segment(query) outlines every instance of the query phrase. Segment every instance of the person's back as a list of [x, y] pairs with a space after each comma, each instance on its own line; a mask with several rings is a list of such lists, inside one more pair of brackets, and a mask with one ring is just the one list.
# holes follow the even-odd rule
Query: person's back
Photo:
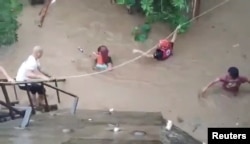
[[149, 54], [137, 49], [133, 49], [133, 53], [139, 53], [149, 58], [153, 58], [159, 61], [165, 60], [169, 58], [169, 57], [173, 55], [173, 51], [174, 43], [175, 43], [178, 31], [179, 30], [181, 26], [179, 26], [181, 25], [177, 26], [174, 32], [171, 40], [166, 39], [160, 40], [154, 53], [153, 54]]
[[154, 56], [155, 59], [160, 60], [165, 60], [169, 58], [173, 53], [173, 49], [174, 43], [170, 41], [163, 39], [165, 40], [160, 40], [159, 45], [155, 52], [153, 56]]

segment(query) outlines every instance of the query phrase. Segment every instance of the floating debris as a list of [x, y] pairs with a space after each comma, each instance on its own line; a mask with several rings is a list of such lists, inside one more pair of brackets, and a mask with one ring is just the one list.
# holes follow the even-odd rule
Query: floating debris
[[119, 127], [114, 127], [113, 130], [113, 132], [117, 132], [121, 130], [120, 129]]
[[147, 133], [144, 131], [134, 131], [133, 134], [135, 136], [145, 136]]
[[73, 129], [63, 129], [62, 132], [64, 133], [68, 133], [73, 132]]
[[27, 128], [23, 128], [19, 126], [18, 127], [14, 127], [14, 129], [19, 130], [23, 130]]
[[92, 121], [91, 117], [90, 119], [89, 117], [88, 121]]
[[84, 53], [84, 49], [79, 46], [78, 49], [81, 53]]
[[53, 4], [57, 1], [56, 0], [52, 0], [51, 3], [52, 4]]
[[197, 124], [193, 127], [195, 128], [191, 131], [194, 132], [195, 132], [198, 128], [200, 125], [201, 124]]
[[50, 116], [56, 116], [58, 114], [54, 113], [50, 113]]
[[114, 127], [116, 125], [114, 124], [108, 124], [108, 127]]
[[240, 46], [240, 44], [236, 43], [238, 44], [234, 44], [233, 47], [235, 48]]
[[112, 114], [114, 112], [114, 108], [110, 108], [109, 110], [109, 114]]
[[238, 122], [234, 125], [239, 126], [239, 123]]
[[180, 123], [182, 123], [184, 121], [181, 117], [177, 117], [177, 121]]
[[170, 131], [173, 125], [173, 122], [170, 120], [168, 120], [165, 128], [169, 131]]

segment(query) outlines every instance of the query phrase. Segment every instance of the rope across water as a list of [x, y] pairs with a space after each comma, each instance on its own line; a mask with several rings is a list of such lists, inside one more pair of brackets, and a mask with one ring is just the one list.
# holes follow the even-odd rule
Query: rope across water
[[[224, 5], [228, 3], [231, 0], [224, 0], [224, 1], [205, 11], [199, 15], [191, 19], [187, 22], [181, 25], [185, 25], [197, 19], [198, 18], [203, 16]], [[73, 75], [65, 76], [55, 77], [55, 79], [68, 79], [75, 78], [86, 77], [100, 74], [110, 71], [108, 70], [103, 70], [105, 71], [101, 71], [90, 73], [78, 75]], [[120, 64], [113, 67], [113, 69], [117, 69], [126, 65], [134, 62], [143, 57], [143, 55], [140, 55], [132, 59], [126, 61]], [[157, 45], [154, 46], [145, 52], [145, 53], [149, 53], [150, 52], [154, 49], [155, 49]], [[168, 35], [165, 39], [167, 39], [171, 36], [173, 35], [174, 31], [172, 33]], [[0, 82], [3, 83], [7, 83], [5, 82]], [[31, 82], [35, 82], [37, 81], [33, 81]], [[38, 81], [41, 82], [41, 80]], [[28, 83], [27, 81], [26, 83]]]
[[[229, 2], [231, 0], [224, 0], [224, 1], [205, 11], [199, 15], [191, 19], [187, 22], [181, 25], [189, 24], [187, 23], [189, 23], [195, 20], [200, 17], [201, 17], [214, 10], [217, 9], [217, 8], [222, 6]], [[103, 70], [105, 71], [101, 71], [90, 73], [79, 75], [73, 75], [57, 77], [57, 78], [62, 79], [66, 79], [75, 78], [91, 76], [101, 74], [109, 71], [107, 70]], [[113, 69], [117, 69], [126, 65], [134, 62], [143, 57], [143, 55], [140, 55], [132, 59], [126, 61], [120, 64], [113, 67]], [[145, 52], [146, 53], [148, 53], [152, 51], [157, 45], [154, 45], [154, 46]], [[173, 35], [174, 31], [169, 35], [164, 39], [167, 39], [171, 36]]]

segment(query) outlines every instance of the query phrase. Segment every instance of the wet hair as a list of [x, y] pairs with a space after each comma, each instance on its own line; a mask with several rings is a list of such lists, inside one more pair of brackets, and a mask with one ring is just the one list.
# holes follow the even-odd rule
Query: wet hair
[[230, 67], [228, 70], [229, 75], [233, 78], [231, 79], [237, 79], [239, 76], [239, 71], [237, 67]]
[[98, 47], [97, 51], [102, 57], [104, 63], [108, 63], [109, 54], [109, 50], [108, 49], [105, 45], [102, 45]]
[[158, 49], [157, 48], [153, 55], [154, 58], [158, 60], [162, 60], [163, 56], [163, 54], [162, 50]]

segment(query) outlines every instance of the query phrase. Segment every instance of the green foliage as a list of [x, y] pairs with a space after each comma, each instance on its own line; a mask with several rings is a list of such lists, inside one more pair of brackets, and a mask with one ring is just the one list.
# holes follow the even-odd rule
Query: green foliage
[[122, 5], [132, 6], [135, 5], [136, 1], [137, 0], [116, 0], [116, 3]]
[[148, 24], [146, 23], [142, 25], [134, 28], [133, 33], [133, 34], [135, 37], [134, 36], [135, 41], [145, 42], [143, 41], [147, 40], [149, 33], [151, 29], [151, 26]]
[[20, 0], [0, 0], [0, 46], [3, 45], [8, 45], [12, 44], [17, 41], [17, 31], [19, 27], [19, 22], [18, 24], [17, 18], [18, 14], [22, 11], [22, 4], [18, 1]]
[[[133, 32], [136, 41], [140, 41], [142, 42], [146, 40], [148, 36], [150, 30], [151, 25], [155, 22], [163, 22], [169, 24], [169, 26], [173, 29], [175, 29], [178, 25], [182, 25], [181, 30], [180, 28], [179, 32], [182, 33], [186, 32], [190, 25], [189, 21], [190, 17], [190, 6], [191, 0], [117, 0], [118, 5], [119, 4], [128, 6], [142, 9], [143, 14], [145, 14], [146, 18], [145, 24], [135, 28], [134, 32]], [[139, 5], [135, 2], [139, 1]]]

